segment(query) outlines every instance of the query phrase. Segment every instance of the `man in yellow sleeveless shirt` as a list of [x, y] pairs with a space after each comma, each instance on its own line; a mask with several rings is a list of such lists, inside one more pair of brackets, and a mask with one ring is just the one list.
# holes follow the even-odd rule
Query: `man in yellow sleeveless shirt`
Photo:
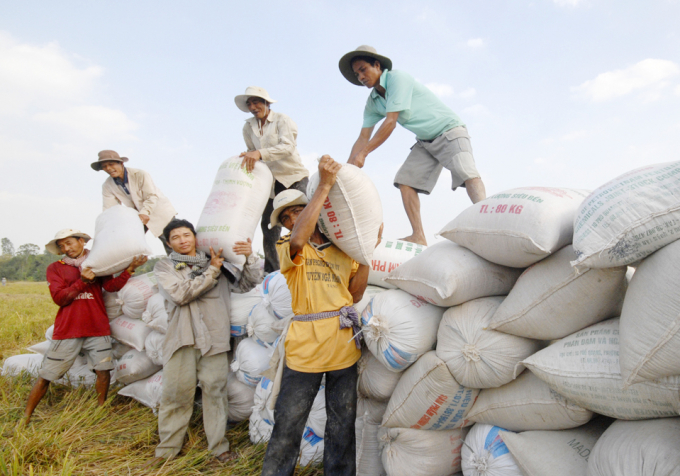
[[292, 307], [295, 315], [286, 336], [285, 345], [286, 364], [274, 413], [275, 424], [265, 457], [262, 475], [292, 475], [295, 468], [305, 424], [324, 375], [327, 419], [324, 438], [324, 473], [330, 475], [354, 475], [356, 471], [355, 438], [357, 363], [361, 355], [358, 333], [359, 329], [359, 318], [352, 304], [360, 300], [366, 288], [369, 269], [367, 265], [360, 265], [334, 245], [322, 234], [317, 225], [320, 212], [341, 166], [326, 154], [319, 162], [319, 185], [309, 203], [303, 193], [296, 190], [286, 190], [276, 196], [271, 217], [271, 226], [281, 225], [292, 231], [277, 242], [281, 271], [285, 277], [292, 296]]

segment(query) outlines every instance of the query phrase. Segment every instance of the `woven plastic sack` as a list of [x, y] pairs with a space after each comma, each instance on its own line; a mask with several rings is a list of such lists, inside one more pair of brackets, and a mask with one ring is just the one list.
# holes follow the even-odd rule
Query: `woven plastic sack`
[[42, 342], [41, 343], [35, 344], [27, 348], [27, 350], [31, 352], [43, 355], [46, 353], [49, 348], [51, 344], [51, 340], [47, 340]]
[[[343, 164], [337, 175], [336, 182], [331, 189], [321, 211], [318, 222], [320, 230], [341, 250], [353, 259], [361, 264], [370, 265], [377, 241], [379, 229], [383, 222], [383, 214], [380, 196], [375, 186], [367, 174], [356, 166], [349, 164]], [[307, 195], [310, 200], [319, 184], [319, 176], [317, 172], [310, 177], [307, 191]]]
[[450, 307], [476, 298], [497, 295], [507, 295], [521, 273], [521, 269], [511, 268], [492, 263], [478, 256], [469, 250], [449, 241], [443, 241], [428, 248], [417, 256], [406, 262], [389, 274], [386, 281], [423, 300], [442, 307]]
[[142, 319], [149, 328], [160, 333], [165, 334], [167, 331], [168, 321], [168, 317], [166, 305], [166, 301], [162, 294], [158, 293], [152, 295], [148, 300], [145, 311], [142, 314]]
[[254, 397], [255, 389], [245, 384], [238, 380], [233, 372], [229, 372], [227, 381], [228, 407], [228, 421], [237, 422], [248, 420], [252, 412], [252, 408], [254, 404]]
[[485, 389], [481, 391], [474, 405], [466, 417], [473, 422], [499, 426], [512, 431], [545, 430], [560, 430], [574, 428], [585, 424], [592, 418], [593, 413], [569, 401], [550, 388], [547, 384], [535, 376], [532, 372], [525, 370], [517, 379], [501, 387]]
[[669, 162], [642, 167], [624, 174], [606, 183], [594, 191], [584, 200], [577, 213], [574, 223], [573, 245], [580, 256], [572, 263], [579, 267], [597, 268], [622, 266], [636, 262], [680, 237], [680, 162]]
[[21, 354], [9, 357], [4, 360], [2, 368], [2, 376], [9, 377], [18, 376], [23, 370], [33, 376], [37, 376], [43, 360], [43, 355], [39, 354], [35, 354]]
[[438, 327], [444, 311], [442, 308], [427, 303], [401, 290], [388, 290], [375, 296], [363, 312], [361, 316], [362, 333], [367, 346], [371, 353], [388, 369], [394, 372], [401, 372], [410, 366], [422, 355], [434, 347]]
[[419, 358], [417, 362], [403, 373], [390, 399], [382, 421], [383, 426], [393, 428], [409, 428], [429, 430], [448, 430], [463, 427], [470, 424], [466, 417], [477, 397], [479, 390], [465, 387], [457, 382], [450, 373], [445, 363], [436, 356], [435, 352], [431, 351]]
[[153, 272], [130, 278], [124, 287], [118, 293], [118, 300], [122, 306], [123, 315], [135, 319], [142, 319], [143, 314], [146, 310], [148, 301], [153, 295], [158, 293], [157, 281]]
[[145, 341], [145, 351], [147, 355], [151, 360], [154, 364], [162, 366], [163, 364], [163, 356], [162, 349], [165, 338], [165, 334], [155, 331], [150, 332]]
[[353, 303], [353, 307], [356, 309], [358, 314], [361, 315], [361, 314], [375, 295], [385, 291], [385, 288], [371, 285], [367, 285], [366, 289], [363, 295], [361, 300], [359, 302]]
[[427, 246], [399, 240], [383, 239], [375, 249], [372, 257], [368, 280], [368, 284], [390, 289], [396, 289], [395, 285], [386, 282], [382, 279], [387, 277], [391, 272], [405, 262], [421, 253]]
[[624, 389], [619, 362], [619, 318], [613, 318], [594, 325], [564, 338], [524, 360], [523, 364], [554, 390], [577, 405], [597, 413], [615, 418], [634, 420], [676, 416], [680, 407], [680, 377], [670, 377], [655, 381], [638, 383]]
[[577, 256], [572, 246], [568, 245], [544, 260], [530, 267], [521, 275], [508, 295], [493, 316], [489, 327], [503, 332], [519, 336], [548, 340], [559, 339], [584, 328], [608, 318], [620, 315], [622, 305], [627, 286], [626, 267], [576, 270], [569, 264]]
[[249, 433], [250, 441], [254, 444], [263, 443], [269, 441], [274, 424], [273, 414], [271, 414], [267, 407], [267, 402], [270, 398], [273, 386], [273, 382], [266, 377], [262, 377], [255, 386], [254, 401], [251, 414], [249, 420]]
[[163, 371], [161, 370], [149, 377], [132, 383], [122, 388], [118, 391], [118, 395], [130, 397], [136, 400], [155, 411], [160, 407], [160, 403], [162, 392], [162, 383]]
[[498, 387], [513, 380], [519, 363], [543, 347], [542, 342], [499, 332], [488, 328], [494, 314], [503, 301], [504, 297], [487, 297], [473, 300], [446, 310], [440, 323], [437, 338], [436, 355], [444, 361], [454, 378], [462, 385], [473, 388], [489, 388]]
[[122, 307], [121, 303], [118, 300], [118, 292], [108, 292], [102, 289], [102, 294], [105, 307], [108, 318], [112, 320], [119, 316], [123, 314]]
[[285, 278], [278, 270], [267, 275], [264, 279], [262, 283], [258, 288], [261, 294], [263, 303], [272, 314], [279, 319], [283, 319], [290, 318], [294, 316], [292, 309], [292, 298]]
[[234, 254], [233, 249], [235, 242], [252, 240], [256, 229], [260, 222], [272, 188], [273, 176], [265, 163], [257, 161], [252, 172], [248, 172], [241, 164], [243, 159], [237, 155], [227, 159], [220, 165], [211, 190], [196, 226], [196, 243], [199, 250], [209, 253], [211, 245], [216, 253], [222, 247], [222, 256], [229, 262], [241, 266], [245, 265], [245, 256]]
[[130, 318], [124, 315], [113, 320], [110, 324], [112, 337], [118, 341], [127, 345], [139, 351], [143, 351], [146, 339], [148, 335], [152, 330], [140, 319], [136, 319]]
[[256, 342], [253, 338], [246, 338], [240, 342], [235, 352], [231, 365], [231, 369], [240, 381], [245, 384], [255, 388], [262, 377], [262, 373], [269, 368], [269, 362], [275, 348], [274, 346], [268, 347], [264, 347]]
[[102, 212], [97, 218], [95, 224], [95, 233], [92, 248], [87, 258], [82, 264], [82, 268], [91, 268], [96, 276], [106, 276], [118, 273], [128, 267], [134, 257], [141, 255], [149, 255], [153, 254], [146, 241], [144, 227], [136, 210], [120, 205], [115, 205]]
[[461, 469], [461, 452], [463, 445], [461, 430], [426, 431], [408, 428], [379, 428], [378, 436], [382, 450], [382, 462], [387, 475], [430, 476], [449, 476]]
[[259, 285], [245, 293], [231, 293], [230, 308], [230, 329], [232, 338], [247, 335], [247, 328], [248, 318], [254, 306], [262, 301]]
[[474, 252], [488, 261], [510, 267], [524, 268], [543, 259], [572, 241], [574, 217], [579, 206], [589, 191], [560, 188], [524, 187], [509, 190], [493, 195], [467, 208], [441, 230], [440, 235]]
[[247, 335], [263, 346], [270, 345], [279, 337], [283, 329], [280, 320], [272, 314], [264, 301], [262, 301], [253, 307], [248, 318], [248, 322], [246, 326]]
[[162, 369], [162, 365], [154, 364], [150, 358], [143, 352], [133, 349], [128, 352], [117, 361], [113, 373], [113, 377], [118, 381], [126, 385], [150, 376]]
[[465, 444], [462, 449], [462, 456], [461, 467], [465, 476], [525, 476], [517, 465], [516, 461], [509, 451], [502, 438], [501, 432], [506, 433], [500, 427], [482, 424], [477, 424], [472, 427], [465, 440]]
[[359, 394], [371, 399], [382, 402], [388, 402], [402, 374], [391, 371], [384, 366], [371, 352], [364, 350], [361, 358], [358, 363], [358, 380], [357, 389]]
[[378, 433], [383, 414], [386, 408], [386, 403], [379, 402], [365, 398], [359, 398], [357, 404], [357, 417], [355, 423], [357, 475], [366, 476], [386, 476], [381, 457], [381, 448]]

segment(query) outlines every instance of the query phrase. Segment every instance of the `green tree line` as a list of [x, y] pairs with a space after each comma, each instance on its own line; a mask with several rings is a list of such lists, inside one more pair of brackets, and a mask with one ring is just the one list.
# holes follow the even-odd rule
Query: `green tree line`
[[[46, 269], [52, 263], [62, 258], [50, 253], [45, 249], [41, 254], [39, 245], [29, 243], [22, 245], [15, 251], [14, 246], [8, 238], [2, 238], [1, 242], [2, 252], [0, 256], [0, 279], [4, 277], [9, 281], [46, 281]], [[138, 275], [152, 271], [155, 264], [159, 258], [152, 258], [143, 266], [137, 269], [135, 274]]]

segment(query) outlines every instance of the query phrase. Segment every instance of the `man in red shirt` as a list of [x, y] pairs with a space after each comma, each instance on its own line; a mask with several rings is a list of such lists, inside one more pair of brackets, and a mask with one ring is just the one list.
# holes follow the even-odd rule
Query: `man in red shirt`
[[46, 249], [56, 255], [64, 254], [63, 259], [52, 264], [47, 268], [46, 275], [52, 299], [60, 307], [56, 315], [52, 342], [42, 362], [38, 380], [30, 392], [25, 413], [25, 425], [29, 422], [34, 409], [44, 396], [51, 381], [61, 378], [71, 367], [76, 358], [81, 351], [86, 354], [89, 366], [97, 375], [95, 386], [100, 406], [106, 401], [110, 380], [110, 372], [114, 367], [112, 360], [111, 332], [102, 296], [102, 287], [109, 292], [119, 291], [126, 283], [136, 268], [144, 264], [148, 259], [144, 256], [135, 257], [126, 270], [117, 277], [108, 276], [97, 278], [90, 268], [79, 269], [90, 251], [83, 248], [90, 239], [88, 235], [73, 229], [65, 229], [58, 232], [53, 240], [46, 245]]

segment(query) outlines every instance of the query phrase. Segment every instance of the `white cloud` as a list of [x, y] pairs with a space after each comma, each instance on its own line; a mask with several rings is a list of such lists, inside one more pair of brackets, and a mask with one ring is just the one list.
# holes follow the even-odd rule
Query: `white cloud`
[[561, 7], [576, 7], [580, 5], [585, 3], [585, 1], [583, 0], [553, 0], [553, 2], [557, 5]]
[[101, 106], [78, 106], [60, 111], [51, 111], [39, 113], [34, 115], [35, 120], [67, 132], [74, 133], [79, 136], [98, 141], [111, 140], [135, 140], [135, 136], [131, 133], [138, 128], [137, 124], [131, 120], [121, 111]]
[[0, 114], [10, 114], [20, 112], [30, 106], [42, 108], [51, 107], [80, 99], [92, 91], [96, 82], [102, 74], [102, 67], [91, 65], [80, 67], [76, 66], [70, 57], [55, 43], [50, 43], [40, 46], [19, 43], [6, 32], [0, 32]]
[[467, 40], [466, 45], [471, 48], [480, 48], [486, 45], [484, 39], [480, 38], [474, 38], [472, 39]]
[[459, 97], [463, 99], [469, 99], [473, 98], [476, 94], [476, 89], [470, 87], [458, 94]]
[[572, 92], [596, 102], [604, 101], [623, 96], [636, 92], [643, 92], [643, 99], [650, 101], [660, 98], [663, 89], [670, 85], [669, 80], [680, 74], [680, 66], [672, 61], [648, 58], [625, 69], [616, 70], [600, 74], [594, 79], [584, 82], [580, 86], [572, 88]]
[[452, 87], [448, 84], [436, 83], [428, 83], [424, 85], [428, 88], [438, 96], [441, 97], [448, 97], [452, 96], [454, 91]]

